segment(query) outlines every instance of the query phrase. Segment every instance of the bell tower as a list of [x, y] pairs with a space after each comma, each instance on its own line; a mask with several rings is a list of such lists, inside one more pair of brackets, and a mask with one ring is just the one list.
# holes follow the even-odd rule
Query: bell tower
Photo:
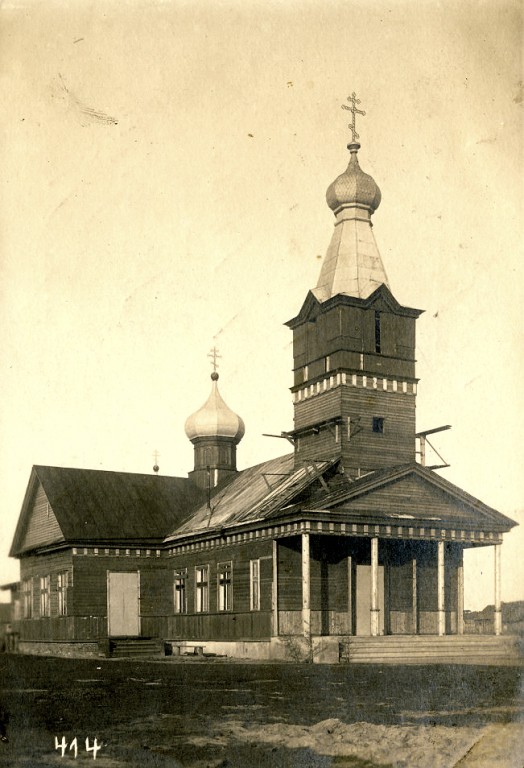
[[355, 128], [355, 114], [366, 114], [355, 106], [360, 103], [353, 92], [349, 100], [353, 106], [343, 106], [352, 112], [352, 141], [348, 146], [350, 157], [347, 169], [327, 188], [326, 199], [335, 216], [335, 229], [323, 262], [316, 287], [309, 292], [299, 314], [286, 324], [293, 330], [294, 382], [291, 389], [294, 403], [294, 430], [288, 435], [293, 438], [297, 467], [305, 460], [341, 458], [341, 465], [347, 474], [356, 477], [369, 471], [415, 461], [415, 416], [417, 381], [415, 374], [415, 321], [422, 311], [400, 305], [391, 292], [385, 270], [373, 234], [371, 217], [381, 202], [380, 190], [372, 177], [361, 170], [357, 156], [360, 146]]

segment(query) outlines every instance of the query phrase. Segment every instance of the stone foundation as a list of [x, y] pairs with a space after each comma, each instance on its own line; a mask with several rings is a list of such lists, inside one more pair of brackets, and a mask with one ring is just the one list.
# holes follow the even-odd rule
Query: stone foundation
[[70, 658], [78, 658], [82, 657], [95, 658], [99, 656], [98, 644], [91, 642], [48, 642], [20, 641], [18, 647], [18, 652], [31, 655], [48, 656]]

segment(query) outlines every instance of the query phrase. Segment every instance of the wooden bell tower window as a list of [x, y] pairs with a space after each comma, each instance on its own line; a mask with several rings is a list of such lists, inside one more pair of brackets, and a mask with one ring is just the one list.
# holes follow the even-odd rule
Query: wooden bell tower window
[[385, 429], [384, 418], [382, 417], [373, 417], [372, 426], [372, 432], [379, 434], [384, 434]]
[[379, 311], [375, 311], [375, 351], [377, 354], [381, 354], [381, 315]]

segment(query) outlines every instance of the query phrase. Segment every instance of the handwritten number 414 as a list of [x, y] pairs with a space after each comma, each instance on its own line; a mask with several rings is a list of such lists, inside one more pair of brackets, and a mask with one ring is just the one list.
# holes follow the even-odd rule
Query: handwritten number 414
[[[91, 747], [89, 738], [85, 738], [85, 751], [88, 753], [93, 753], [93, 759], [96, 759], [97, 752], [102, 748], [98, 743], [96, 738], [95, 738]], [[55, 737], [55, 750], [61, 750], [61, 757], [63, 758], [68, 748], [68, 744], [64, 736], [60, 743], [57, 737]], [[75, 737], [69, 745], [69, 751], [73, 751], [74, 755], [74, 759], [78, 757], [78, 739]]]

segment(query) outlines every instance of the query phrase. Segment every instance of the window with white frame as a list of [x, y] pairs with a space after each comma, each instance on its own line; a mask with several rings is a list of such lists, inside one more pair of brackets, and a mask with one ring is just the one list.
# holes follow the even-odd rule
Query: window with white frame
[[57, 578], [58, 616], [66, 616], [68, 612], [68, 597], [69, 575], [67, 571], [58, 573]]
[[24, 618], [32, 618], [33, 614], [33, 579], [27, 579], [22, 582], [23, 613]]
[[50, 575], [40, 577], [40, 617], [46, 617], [50, 615], [50, 602], [49, 598], [50, 584]]
[[195, 610], [197, 613], [206, 612], [209, 610], [209, 565], [197, 566], [195, 569]]
[[260, 559], [250, 560], [250, 610], [254, 611], [256, 610], [260, 610]]
[[187, 569], [180, 569], [174, 571], [174, 612], [179, 614], [187, 612]]
[[218, 605], [217, 606], [219, 611], [230, 611], [232, 608], [232, 565], [231, 561], [226, 563], [218, 563], [217, 568]]

